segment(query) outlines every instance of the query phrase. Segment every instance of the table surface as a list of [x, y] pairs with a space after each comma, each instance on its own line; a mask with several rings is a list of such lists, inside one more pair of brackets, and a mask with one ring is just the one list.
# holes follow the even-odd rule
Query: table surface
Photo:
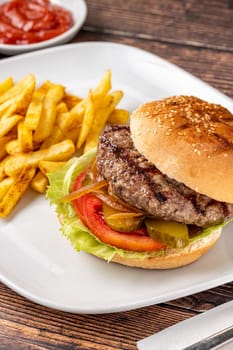
[[[142, 48], [162, 57], [186, 70], [210, 84], [232, 98], [233, 94], [233, 1], [229, 0], [188, 0], [184, 1], [160, 0], [137, 1], [87, 0], [88, 10], [87, 19], [82, 30], [73, 41], [77, 42], [86, 41], [108, 41], [127, 44]], [[131, 311], [100, 315], [88, 315], [72, 314], [49, 309], [29, 301], [18, 295], [0, 283], [0, 349], [28, 349], [32, 350], [53, 349], [97, 349], [101, 350], [136, 349], [136, 341], [218, 305], [233, 299], [233, 282], [167, 303], [146, 307]]]

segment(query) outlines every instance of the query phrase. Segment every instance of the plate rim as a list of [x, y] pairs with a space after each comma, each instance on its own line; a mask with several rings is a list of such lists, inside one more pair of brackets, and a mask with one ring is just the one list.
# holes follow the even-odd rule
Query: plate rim
[[27, 291], [27, 290], [17, 286], [2, 275], [0, 271], [0, 281], [6, 286], [19, 295], [27, 299], [36, 304], [50, 308], [56, 310], [64, 312], [82, 314], [103, 314], [121, 312], [135, 310], [143, 307], [147, 307], [159, 304], [168, 302], [173, 300], [178, 299], [214, 288], [221, 285], [232, 282], [233, 280], [233, 272], [226, 277], [220, 277], [216, 279], [210, 283], [209, 281], [198, 284], [198, 288], [192, 290], [192, 292], [190, 295], [190, 287], [183, 288], [182, 293], [178, 292], [174, 293], [172, 297], [168, 298], [167, 299], [164, 293], [163, 296], [159, 297], [141, 299], [140, 301], [130, 303], [123, 303], [119, 306], [109, 306], [97, 308], [89, 307], [80, 307], [68, 306], [64, 304], [52, 302], [47, 299], [32, 295], [32, 293]]
[[[27, 52], [23, 52], [17, 55], [13, 55], [6, 57], [0, 59], [0, 66], [12, 60], [20, 60], [24, 57], [37, 56], [48, 53], [52, 51], [56, 52], [62, 51], [65, 49], [74, 49], [78, 47], [95, 46], [101, 46], [116, 47], [120, 48], [134, 51], [146, 55], [154, 60], [156, 60], [168, 68], [173, 69], [181, 73], [187, 77], [191, 79], [212, 91], [220, 96], [225, 99], [230, 106], [230, 110], [231, 110], [233, 114], [233, 99], [208, 83], [180, 66], [171, 62], [164, 58], [160, 56], [135, 45], [135, 46], [128, 44], [120, 43], [112, 41], [98, 41], [90, 40], [92, 41], [75, 42], [71, 42], [64, 44], [47, 47], [42, 48], [38, 50], [34, 50]], [[86, 0], [79, 0], [84, 1]]]

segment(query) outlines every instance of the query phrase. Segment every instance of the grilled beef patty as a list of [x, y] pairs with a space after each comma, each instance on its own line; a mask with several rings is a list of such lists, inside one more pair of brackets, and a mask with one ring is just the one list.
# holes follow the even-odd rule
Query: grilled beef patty
[[164, 175], [151, 163], [135, 149], [130, 134], [129, 126], [122, 126], [114, 125], [106, 127], [100, 139], [97, 155], [97, 167], [100, 175], [109, 182], [112, 192], [121, 199], [133, 206], [145, 212], [147, 215], [166, 220], [173, 220], [179, 222], [205, 227], [220, 223], [226, 219], [233, 215], [233, 205], [227, 203], [215, 201], [207, 196], [197, 193], [186, 186]]

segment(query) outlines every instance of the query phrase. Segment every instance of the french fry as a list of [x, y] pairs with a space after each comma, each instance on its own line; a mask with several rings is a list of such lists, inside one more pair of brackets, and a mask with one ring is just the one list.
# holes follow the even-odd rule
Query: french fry
[[48, 185], [48, 179], [40, 170], [34, 177], [31, 182], [30, 185], [31, 188], [35, 191], [42, 194], [43, 192], [44, 194]]
[[18, 83], [14, 85], [4, 93], [0, 96], [0, 104], [4, 103], [6, 101], [11, 99], [15, 97], [21, 96], [22, 91], [26, 90], [25, 89], [30, 91], [30, 88], [32, 85], [35, 86], [35, 79], [34, 75], [30, 74], [29, 74], [26, 76], [18, 82]]
[[97, 146], [98, 142], [99, 136], [108, 119], [109, 115], [112, 113], [116, 106], [120, 101], [123, 96], [123, 92], [121, 91], [115, 91], [106, 96], [102, 106], [96, 112], [95, 118], [90, 131], [85, 142], [84, 153], [88, 151], [90, 149]]
[[45, 141], [41, 144], [40, 148], [43, 149], [50, 147], [53, 144], [60, 142], [65, 139], [71, 139], [76, 145], [80, 130], [80, 125], [78, 121], [76, 120], [75, 116], [70, 113], [71, 112], [65, 112], [67, 113], [62, 113], [58, 115], [56, 119], [56, 123], [53, 128], [53, 130], [49, 137], [45, 139]]
[[28, 168], [24, 167], [19, 174], [3, 198], [0, 203], [0, 217], [2, 218], [6, 218], [12, 211], [28, 187], [35, 173], [35, 168]]
[[41, 84], [37, 90], [37, 91], [41, 92], [45, 95], [52, 86], [54, 86], [54, 82], [53, 84], [50, 80], [47, 80]]
[[73, 118], [77, 120], [80, 124], [82, 122], [85, 111], [86, 105], [86, 99], [85, 99], [81, 101], [70, 110], [70, 112]]
[[20, 152], [19, 148], [19, 144], [18, 139], [15, 139], [10, 141], [5, 145], [5, 149], [7, 153], [7, 154], [12, 155], [16, 154], [14, 153], [18, 153]]
[[104, 75], [100, 82], [94, 90], [94, 95], [95, 99], [99, 99], [102, 100], [104, 96], [108, 95], [107, 94], [110, 90], [112, 86], [111, 81], [111, 71], [109, 70], [107, 70]]
[[0, 122], [0, 137], [4, 136], [10, 131], [14, 128], [15, 124], [16, 126], [20, 120], [22, 120], [23, 117], [20, 115], [16, 114], [12, 116], [5, 119], [1, 119]]
[[8, 177], [4, 178], [1, 182], [0, 180], [0, 201], [1, 201], [12, 185], [14, 183], [15, 179], [14, 177]]
[[[111, 71], [107, 70], [100, 82], [93, 91], [93, 97], [95, 100], [97, 108], [98, 106], [102, 104], [102, 101], [107, 94], [110, 90], [112, 85], [111, 84]], [[75, 116], [77, 119], [77, 121], [82, 122], [85, 111], [87, 104], [87, 98], [85, 98], [76, 105], [70, 110], [71, 114]]]
[[53, 130], [49, 137], [45, 139], [43, 143], [41, 144], [40, 149], [46, 149], [52, 145], [58, 143], [62, 141], [66, 138], [64, 134], [61, 130], [56, 124], [53, 128]]
[[1, 181], [7, 176], [5, 172], [5, 164], [9, 158], [9, 156], [6, 156], [0, 163], [0, 181]]
[[8, 136], [4, 136], [0, 138], [0, 160], [6, 156], [7, 154], [7, 152], [5, 148], [8, 143], [9, 142], [13, 139], [13, 135], [6, 135]]
[[66, 113], [68, 112], [68, 108], [65, 102], [63, 101], [61, 102], [57, 105], [56, 111], [57, 109], [57, 117], [59, 114]]
[[28, 129], [36, 131], [35, 130], [37, 129], [42, 112], [43, 108], [43, 103], [45, 95], [41, 90], [36, 90], [33, 95], [32, 98], [31, 103], [30, 103], [27, 111], [26, 114], [24, 122]]
[[30, 74], [29, 74], [18, 83], [8, 90], [2, 95], [0, 97], [0, 104], [9, 100], [11, 101], [9, 108], [7, 109], [2, 117], [6, 118], [13, 115], [14, 114], [20, 114], [24, 115], [25, 114], [32, 97], [35, 87], [36, 81], [34, 75]]
[[25, 125], [24, 121], [22, 121], [18, 123], [18, 143], [19, 151], [22, 152], [29, 152], [33, 150], [33, 144], [32, 131]]
[[13, 105], [15, 100], [16, 99], [12, 98], [8, 100], [3, 103], [0, 104], [0, 118], [5, 117], [5, 115], [10, 116], [11, 114], [12, 103]]
[[48, 148], [48, 147], [65, 139], [67, 139], [70, 137], [66, 137], [67, 129], [68, 128], [75, 128], [75, 125], [72, 125], [72, 119], [64, 102], [60, 102], [57, 107], [57, 115], [56, 119], [55, 124], [51, 133], [43, 142], [40, 147], [42, 149]]
[[47, 161], [40, 161], [39, 164], [39, 168], [42, 173], [47, 176], [48, 173], [52, 173], [56, 171], [60, 168], [66, 163], [64, 162]]
[[92, 126], [94, 119], [95, 115], [94, 117], [95, 110], [94, 107], [93, 94], [91, 90], [90, 91], [87, 98], [87, 106], [84, 115], [81, 127], [80, 134], [78, 139], [77, 148], [79, 148], [82, 146], [86, 139]]
[[4, 94], [5, 92], [11, 88], [14, 84], [12, 77], [9, 77], [4, 80], [5, 81], [0, 82], [0, 95]]
[[80, 126], [76, 126], [75, 128], [67, 131], [65, 136], [67, 136], [64, 138], [72, 140], [74, 144], [77, 144], [79, 136], [80, 130]]
[[123, 109], [115, 109], [110, 115], [107, 121], [110, 124], [126, 124], [129, 120], [129, 112], [127, 110]]
[[38, 167], [40, 161], [44, 160], [59, 161], [63, 161], [68, 159], [74, 154], [75, 148], [74, 143], [70, 140], [65, 140], [61, 142], [53, 145], [47, 149], [35, 151], [36, 152], [23, 153], [19, 153], [9, 157], [4, 166], [5, 172], [8, 176], [14, 176], [18, 174], [25, 167]]
[[97, 145], [99, 137], [105, 125], [114, 123], [121, 124], [127, 123], [129, 118], [129, 112], [116, 107], [124, 94], [120, 91], [111, 91], [111, 71], [107, 70], [100, 81], [94, 88], [90, 89], [88, 95], [82, 98], [65, 91], [65, 87], [49, 80], [42, 82], [38, 88], [33, 74], [28, 74], [16, 83], [9, 77], [0, 83], [0, 217], [7, 217], [21, 197], [28, 186], [40, 193], [45, 193], [48, 183], [47, 174], [57, 170], [75, 154], [82, 154], [91, 148]]
[[63, 99], [63, 101], [67, 106], [69, 111], [71, 109], [80, 102], [81, 102], [82, 98], [79, 97], [69, 93], [65, 92]]
[[45, 140], [51, 133], [55, 122], [56, 116], [56, 107], [63, 97], [64, 93], [64, 89], [63, 87], [59, 85], [55, 85], [50, 88], [47, 93], [44, 100], [43, 109], [39, 124], [34, 134], [34, 140], [37, 144]]
[[67, 134], [68, 132], [81, 126], [81, 124], [74, 114], [70, 113], [72, 112], [66, 112], [68, 113], [64, 113], [60, 114], [57, 116], [56, 125], [61, 129], [64, 134]]

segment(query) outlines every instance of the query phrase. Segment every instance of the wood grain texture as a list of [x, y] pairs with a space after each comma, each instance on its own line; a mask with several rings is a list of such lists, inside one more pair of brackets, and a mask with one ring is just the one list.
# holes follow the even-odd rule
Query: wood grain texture
[[114, 2], [110, 0], [101, 0], [99, 1], [87, 0], [89, 11], [85, 27], [88, 26], [91, 30], [107, 34], [111, 34], [155, 41], [182, 44], [194, 47], [198, 47], [213, 48], [219, 50], [233, 51], [233, 16], [232, 1], [226, 0], [221, 1], [215, 0], [204, 0], [200, 1], [192, 0], [181, 0], [177, 1], [169, 0], [150, 0], [145, 2], [141, 1], [133, 0], [128, 1], [122, 0]]
[[[147, 50], [177, 65], [205, 81], [229, 96], [233, 98], [233, 0], [204, 0], [200, 1], [190, 0], [159, 0], [137, 1], [87, 0], [88, 10], [88, 16], [82, 31], [74, 38], [73, 42], [92, 41], [109, 41], [131, 45]], [[212, 289], [168, 302], [125, 312], [97, 315], [84, 315], [61, 312], [38, 305], [18, 295], [0, 283], [0, 350], [43, 350], [47, 349], [56, 350], [90, 349], [105, 350], [136, 350], [136, 341], [209, 309], [228, 301], [233, 300], [233, 282]]]
[[210, 290], [164, 304], [150, 306], [131, 311], [115, 313], [103, 315], [81, 315], [62, 312], [50, 309], [33, 303], [16, 294], [6, 287], [0, 284], [0, 349], [59, 349], [99, 349], [103, 350], [118, 349], [136, 349], [136, 342], [140, 339], [150, 335], [183, 320], [190, 318], [200, 312], [221, 304], [233, 298], [233, 282]]
[[186, 309], [197, 312], [201, 312], [206, 311], [212, 308], [222, 304], [223, 302], [227, 302], [233, 300], [233, 282], [228, 284], [227, 284], [202, 292], [189, 296], [175, 300], [169, 302], [168, 304], [174, 306], [182, 307], [182, 309]]

